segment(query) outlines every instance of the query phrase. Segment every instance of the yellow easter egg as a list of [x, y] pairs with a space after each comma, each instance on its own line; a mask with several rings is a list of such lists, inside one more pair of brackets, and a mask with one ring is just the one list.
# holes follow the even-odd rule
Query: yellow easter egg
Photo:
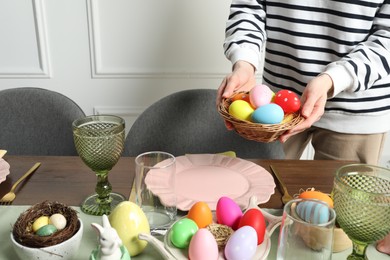
[[251, 119], [251, 115], [254, 111], [254, 110], [251, 105], [247, 102], [243, 100], [236, 100], [231, 103], [229, 107], [229, 114], [238, 119], [243, 120], [250, 121]]
[[281, 123], [283, 123], [281, 124], [289, 122], [294, 118], [294, 114], [290, 113], [289, 114], [285, 114], [283, 119]]
[[41, 228], [42, 227], [49, 224], [49, 217], [47, 216], [42, 216], [38, 218], [33, 222], [32, 228], [34, 232], [35, 232]]
[[128, 201], [123, 201], [116, 206], [109, 216], [109, 220], [111, 225], [117, 232], [122, 241], [123, 244], [127, 249], [131, 257], [135, 256], [139, 254], [144, 250], [147, 245], [147, 241], [138, 239], [138, 233], [145, 233], [150, 234], [150, 228], [149, 223], [144, 213], [139, 206], [132, 202]]

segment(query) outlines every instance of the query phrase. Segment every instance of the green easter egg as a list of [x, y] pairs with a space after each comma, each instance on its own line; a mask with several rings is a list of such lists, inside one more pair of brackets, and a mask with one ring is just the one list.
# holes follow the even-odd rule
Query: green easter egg
[[190, 242], [193, 235], [197, 232], [198, 228], [197, 224], [192, 220], [188, 218], [183, 218], [175, 223], [172, 227], [170, 233], [170, 239], [173, 245], [178, 248], [186, 248], [188, 247]]
[[37, 230], [36, 234], [39, 236], [49, 236], [56, 232], [57, 230], [57, 229], [54, 225], [48, 224], [50, 225], [46, 225]]

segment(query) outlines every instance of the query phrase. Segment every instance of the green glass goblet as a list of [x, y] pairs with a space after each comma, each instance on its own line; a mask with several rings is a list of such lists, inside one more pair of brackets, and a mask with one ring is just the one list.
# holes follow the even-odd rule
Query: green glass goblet
[[109, 215], [111, 211], [114, 207], [125, 199], [122, 195], [112, 192], [112, 187], [108, 180], [108, 173], [118, 161], [123, 151], [125, 138], [125, 123], [123, 119], [117, 116], [105, 115], [95, 115], [75, 120], [72, 125], [74, 141], [77, 151], [83, 162], [94, 171], [97, 177], [97, 184], [95, 189], [96, 193], [85, 199], [81, 206], [82, 211], [88, 214], [100, 216], [104, 214]]
[[385, 237], [390, 231], [390, 169], [383, 168], [376, 166], [364, 164], [352, 164], [341, 167], [337, 171], [334, 180], [334, 186], [332, 191], [334, 202], [334, 208], [336, 212], [336, 221], [352, 241], [353, 245], [352, 253], [348, 256], [347, 260], [358, 259], [367, 259], [366, 254], [367, 246]]

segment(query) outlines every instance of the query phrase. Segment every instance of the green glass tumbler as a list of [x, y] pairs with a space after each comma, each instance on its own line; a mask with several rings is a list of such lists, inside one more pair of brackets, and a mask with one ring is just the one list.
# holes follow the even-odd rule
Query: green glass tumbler
[[353, 242], [353, 248], [352, 252], [347, 259], [367, 259], [366, 254], [367, 246], [385, 237], [390, 231], [390, 169], [383, 168], [376, 166], [364, 164], [351, 164], [339, 168], [336, 173], [332, 195], [334, 200], [334, 208], [336, 212], [336, 221]]
[[119, 117], [111, 115], [94, 115], [75, 120], [72, 125], [74, 141], [76, 149], [83, 162], [94, 171], [97, 177], [97, 184], [95, 188], [96, 193], [85, 199], [81, 206], [82, 211], [88, 214], [100, 216], [104, 214], [109, 215], [113, 208], [125, 199], [122, 195], [112, 192], [112, 187], [108, 180], [108, 173], [113, 168], [120, 158], [124, 148], [125, 134], [125, 123], [123, 119]]

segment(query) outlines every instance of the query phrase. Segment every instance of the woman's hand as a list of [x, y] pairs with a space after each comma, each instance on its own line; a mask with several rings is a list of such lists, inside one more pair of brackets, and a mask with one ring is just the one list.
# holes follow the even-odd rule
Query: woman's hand
[[329, 75], [325, 74], [321, 74], [315, 78], [310, 81], [307, 85], [302, 95], [301, 100], [302, 105], [301, 112], [302, 116], [306, 119], [295, 127], [285, 132], [279, 139], [283, 143], [291, 136], [299, 133], [311, 127], [315, 122], [319, 120], [324, 113], [325, 105], [329, 94], [333, 89], [333, 82]]
[[[238, 61], [233, 67], [233, 71], [225, 77], [219, 87], [217, 93], [216, 104], [218, 107], [223, 98], [227, 98], [231, 97], [234, 93], [244, 91], [248, 91], [255, 86], [256, 82], [255, 75], [255, 70], [254, 66], [247, 62], [243, 61]], [[228, 130], [232, 130], [234, 129], [231, 123], [225, 121], [225, 124]]]
[[255, 86], [256, 82], [255, 75], [255, 70], [254, 66], [247, 62], [243, 61], [239, 61], [233, 66], [233, 71], [224, 78], [218, 89], [217, 96], [217, 106], [221, 102], [222, 98], [228, 98], [236, 92], [243, 91], [248, 91]]

